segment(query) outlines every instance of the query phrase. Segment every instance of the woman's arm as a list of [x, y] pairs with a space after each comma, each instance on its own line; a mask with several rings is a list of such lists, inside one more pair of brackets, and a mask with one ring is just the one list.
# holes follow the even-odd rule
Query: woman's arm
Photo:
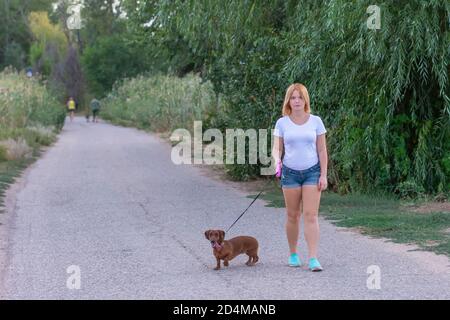
[[319, 189], [324, 191], [327, 187], [327, 173], [328, 159], [325, 134], [324, 134], [317, 136], [316, 144], [319, 160], [320, 162], [321, 174], [319, 182]]
[[280, 161], [281, 163], [281, 160], [283, 153], [284, 142], [282, 137], [274, 136], [274, 142], [272, 152], [272, 156], [274, 159], [276, 164]]

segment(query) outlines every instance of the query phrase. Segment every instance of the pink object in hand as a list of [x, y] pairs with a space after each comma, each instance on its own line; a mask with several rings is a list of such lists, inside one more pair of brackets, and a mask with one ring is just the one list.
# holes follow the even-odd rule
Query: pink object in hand
[[281, 175], [281, 166], [282, 168], [281, 163], [280, 161], [277, 162], [276, 171], [276, 177], [278, 177], [278, 179]]

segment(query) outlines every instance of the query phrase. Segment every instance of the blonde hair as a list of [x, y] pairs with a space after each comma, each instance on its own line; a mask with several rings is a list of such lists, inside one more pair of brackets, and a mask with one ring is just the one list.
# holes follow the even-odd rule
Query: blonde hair
[[304, 111], [308, 113], [310, 113], [310, 100], [308, 92], [306, 87], [302, 84], [298, 83], [294, 83], [288, 87], [285, 97], [282, 109], [282, 114], [283, 116], [292, 114], [292, 110], [290, 104], [290, 99], [294, 91], [297, 90], [302, 98], [303, 98], [305, 102]]

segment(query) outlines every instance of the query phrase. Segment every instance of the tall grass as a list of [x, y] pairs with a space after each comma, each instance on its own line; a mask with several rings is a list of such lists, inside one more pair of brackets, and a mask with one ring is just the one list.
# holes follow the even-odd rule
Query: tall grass
[[16, 160], [30, 155], [30, 150], [36, 151], [42, 145], [49, 145], [56, 137], [57, 131], [62, 127], [65, 116], [65, 109], [49, 92], [39, 79], [29, 79], [23, 73], [19, 73], [11, 69], [5, 69], [0, 75], [0, 140], [1, 152], [0, 161], [11, 160]]
[[39, 148], [44, 145], [50, 145], [56, 138], [56, 134], [63, 125], [65, 117], [65, 109], [38, 79], [29, 79], [22, 73], [18, 73], [11, 69], [6, 69], [0, 73], [0, 213], [2, 213], [3, 197], [8, 186], [19, 175], [21, 171], [33, 161], [39, 153]]
[[215, 110], [217, 104], [216, 97], [210, 82], [201, 83], [201, 79], [195, 75], [191, 74], [182, 78], [171, 76], [156, 75], [151, 77], [140, 76], [132, 79], [126, 79], [115, 85], [112, 91], [102, 102], [103, 107], [101, 113], [102, 117], [115, 123], [149, 129], [158, 132], [169, 131], [180, 128], [192, 129], [194, 120], [203, 120], [211, 110]]

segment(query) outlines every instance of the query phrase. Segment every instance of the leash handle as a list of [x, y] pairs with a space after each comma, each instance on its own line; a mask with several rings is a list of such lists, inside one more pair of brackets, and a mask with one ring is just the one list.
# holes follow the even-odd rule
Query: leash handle
[[[263, 188], [253, 200], [240, 216], [239, 216], [227, 230], [226, 233], [228, 233], [228, 232], [235, 224], [245, 213], [250, 207], [257, 199], [260, 196], [264, 190], [264, 188]], [[263, 187], [267, 186], [268, 183], [267, 182], [265, 186]], [[268, 182], [271, 182], [271, 180], [268, 180]]]

